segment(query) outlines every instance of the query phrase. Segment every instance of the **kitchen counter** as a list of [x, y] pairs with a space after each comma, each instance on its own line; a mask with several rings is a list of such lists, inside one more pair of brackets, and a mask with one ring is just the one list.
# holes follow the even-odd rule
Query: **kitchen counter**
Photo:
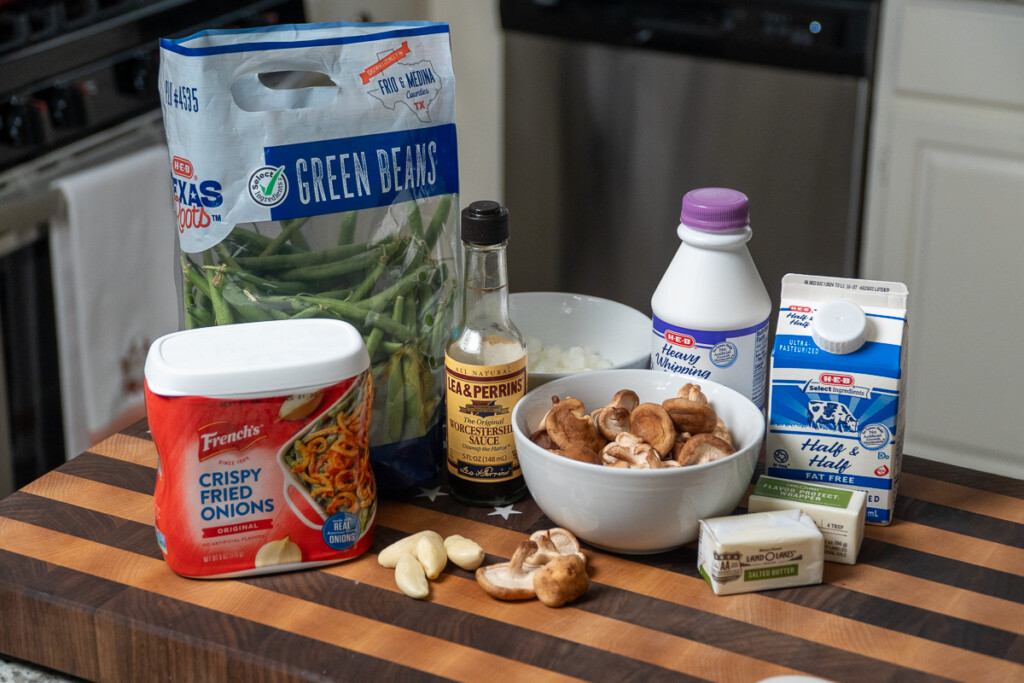
[[154, 536], [152, 496], [158, 459], [144, 423], [138, 423], [0, 501], [0, 654], [91, 680], [197, 680], [480, 679], [706, 680], [755, 681], [775, 675], [801, 673], [838, 681], [1024, 680], [1024, 482], [907, 456], [894, 523], [888, 527], [868, 526], [857, 566], [826, 563], [823, 585], [725, 597], [716, 596], [697, 574], [695, 546], [652, 556], [613, 555], [586, 548], [592, 582], [588, 593], [570, 606], [552, 610], [535, 601], [508, 604], [486, 596], [469, 573], [449, 565], [424, 601], [415, 601], [398, 592], [392, 571], [377, 564], [374, 553], [401, 536], [425, 528], [472, 537], [488, 551], [487, 563], [505, 559], [531, 531], [554, 526], [529, 499], [506, 508], [469, 508], [452, 500], [441, 481], [381, 504], [373, 551], [355, 560], [318, 569], [233, 580], [191, 580], [176, 576], [163, 562]]

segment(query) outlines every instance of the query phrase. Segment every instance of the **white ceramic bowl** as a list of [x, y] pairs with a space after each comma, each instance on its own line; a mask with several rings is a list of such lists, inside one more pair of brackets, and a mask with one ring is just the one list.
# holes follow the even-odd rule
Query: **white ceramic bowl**
[[619, 389], [633, 389], [642, 402], [658, 402], [675, 396], [679, 388], [690, 380], [675, 374], [646, 369], [623, 369], [579, 373], [553, 381], [527, 393], [513, 410], [513, 429], [521, 467], [530, 493], [543, 512], [556, 524], [572, 531], [581, 539], [599, 548], [619, 553], [638, 554], [663, 552], [697, 540], [698, 520], [731, 514], [750, 484], [764, 435], [765, 421], [761, 411], [745, 396], [720, 384], [698, 380], [710, 403], [729, 428], [737, 453], [708, 464], [654, 470], [624, 469], [582, 463], [553, 453], [534, 444], [529, 437], [551, 405], [551, 396], [579, 398], [588, 411], [608, 403]]
[[[510, 316], [524, 336], [539, 339], [544, 346], [557, 345], [567, 350], [573, 347], [591, 347], [612, 363], [612, 369], [649, 367], [652, 333], [652, 321], [650, 317], [628, 306], [611, 300], [584, 295], [554, 292], [513, 293], [510, 297]], [[552, 373], [530, 372], [529, 377], [529, 388], [534, 388], [553, 380], [576, 373]]]

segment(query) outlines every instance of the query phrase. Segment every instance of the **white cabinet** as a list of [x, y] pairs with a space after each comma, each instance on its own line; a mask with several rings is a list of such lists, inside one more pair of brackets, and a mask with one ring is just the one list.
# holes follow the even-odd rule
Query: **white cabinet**
[[861, 277], [905, 282], [910, 290], [909, 398], [905, 453], [1024, 479], [1024, 153], [1024, 3], [944, 0], [885, 0], [872, 131]]

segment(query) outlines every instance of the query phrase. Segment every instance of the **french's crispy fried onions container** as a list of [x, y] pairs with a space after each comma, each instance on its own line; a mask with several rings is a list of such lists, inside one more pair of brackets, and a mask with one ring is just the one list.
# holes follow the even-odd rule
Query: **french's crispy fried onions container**
[[205, 578], [239, 576], [289, 570], [343, 561], [364, 553], [371, 544], [377, 498], [368, 445], [373, 389], [369, 357], [361, 334], [349, 323], [324, 318], [248, 323], [183, 331], [161, 337], [151, 346], [145, 366], [147, 418], [159, 455], [155, 500], [155, 525], [159, 546], [169, 566], [180, 575]]

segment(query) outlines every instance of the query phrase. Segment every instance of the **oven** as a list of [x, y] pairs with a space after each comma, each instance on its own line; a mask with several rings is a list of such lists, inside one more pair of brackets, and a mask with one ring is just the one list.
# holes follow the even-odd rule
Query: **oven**
[[[127, 271], [98, 264], [105, 287], [75, 288], [82, 280], [66, 277], [68, 253], [89, 250], [103, 220], [88, 211], [77, 211], [71, 240], [67, 237], [72, 189], [89, 185], [73, 184], [93, 171], [128, 173], [135, 167], [117, 164], [165, 144], [157, 84], [160, 37], [181, 37], [203, 29], [238, 28], [303, 22], [302, 0], [0, 0], [0, 358], [0, 497], [36, 478], [102, 437], [78, 414], [96, 412], [68, 361], [85, 348], [108, 346], [109, 339], [69, 334], [68, 329], [89, 330], [87, 326], [70, 327], [68, 317], [88, 319], [110, 294], [134, 288]], [[77, 360], [90, 376], [119, 376], [126, 394], [137, 393], [137, 402], [117, 406], [122, 420], [142, 410], [140, 379], [148, 335], [135, 336], [118, 359], [86, 354]], [[169, 231], [153, 230], [153, 249], [165, 250], [169, 270], [174, 257], [171, 204], [165, 207]], [[165, 180], [158, 175], [145, 187], [132, 186], [131, 192], [156, 201], [169, 194], [169, 169]], [[99, 186], [105, 201], [115, 202], [120, 188]], [[145, 302], [125, 312], [125, 324], [149, 308]], [[143, 245], [137, 233], [121, 233], [125, 243]], [[173, 279], [162, 284], [174, 300]], [[117, 333], [120, 322], [113, 321], [107, 326]], [[124, 223], [125, 231], [140, 228]]]

